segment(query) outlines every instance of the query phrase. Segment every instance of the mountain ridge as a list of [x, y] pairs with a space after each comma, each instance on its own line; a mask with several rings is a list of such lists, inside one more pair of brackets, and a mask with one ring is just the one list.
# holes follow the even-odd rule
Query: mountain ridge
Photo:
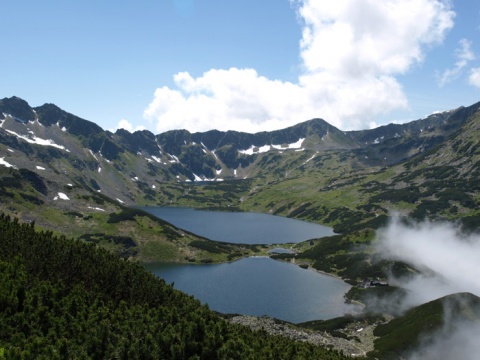
[[[405, 124], [391, 124], [368, 130], [345, 132], [335, 128], [322, 119], [313, 119], [285, 129], [254, 134], [213, 130], [202, 133], [191, 133], [186, 130], [174, 130], [157, 135], [145, 130], [131, 133], [121, 128], [113, 133], [50, 104], [32, 108], [21, 98], [0, 99], [0, 211], [45, 229], [101, 245], [124, 258], [135, 258], [144, 261], [206, 262], [225, 261], [255, 253], [259, 250], [222, 243], [212, 243], [157, 220], [129, 206], [138, 205], [185, 206], [225, 210], [241, 210], [265, 212], [319, 222], [333, 227], [339, 235], [296, 245], [297, 254], [282, 255], [283, 259], [337, 275], [354, 286], [360, 278], [383, 276], [392, 269], [403, 274], [414, 270], [404, 264], [375, 262], [376, 255], [371, 249], [374, 231], [386, 223], [392, 210], [409, 217], [458, 221], [473, 231], [478, 231], [480, 222], [480, 103], [437, 114]], [[383, 333], [375, 348], [379, 351], [394, 349], [397, 344]], [[412, 316], [398, 320], [400, 330], [407, 329]], [[416, 310], [429, 312], [432, 307], [439, 308], [436, 302]], [[222, 251], [218, 258], [212, 258], [212, 254]], [[463, 299], [471, 295], [455, 295]], [[380, 289], [395, 290], [393, 286]]]
[[[104, 130], [96, 124], [71, 114], [52, 104], [46, 104], [32, 109], [26, 101], [16, 97], [0, 99], [0, 118], [3, 128], [11, 127], [20, 128], [8, 124], [9, 115], [15, 122], [25, 125], [32, 121], [47, 127], [55, 126], [76, 137], [84, 147], [96, 154], [100, 154], [110, 161], [119, 159], [120, 154], [127, 151], [133, 154], [143, 154], [163, 165], [179, 163], [172, 175], [182, 180], [224, 179], [218, 172], [222, 171], [227, 177], [235, 178], [235, 170], [249, 167], [263, 154], [271, 151], [279, 153], [290, 150], [305, 151], [321, 151], [345, 149], [363, 149], [369, 158], [386, 160], [388, 164], [395, 163], [434, 146], [443, 140], [460, 126], [462, 117], [453, 115], [473, 107], [456, 109], [404, 124], [389, 124], [375, 129], [355, 131], [341, 131], [322, 119], [311, 119], [287, 128], [268, 132], [250, 133], [214, 130], [192, 133], [187, 130], [172, 130], [156, 135], [147, 130], [136, 131], [132, 133], [120, 128], [114, 133]], [[27, 129], [24, 133], [38, 130]]]
[[[131, 132], [120, 128], [113, 133], [50, 104], [33, 108], [24, 100], [14, 97], [0, 100], [0, 159], [7, 166], [28, 170], [43, 178], [46, 184], [64, 183], [52, 187], [56, 190], [42, 195], [47, 204], [52, 202], [52, 194], [68, 184], [99, 192], [126, 205], [174, 205], [212, 207], [233, 207], [305, 218], [330, 224], [344, 222], [356, 214], [364, 219], [373, 215], [386, 214], [389, 202], [397, 200], [400, 192], [412, 194], [419, 214], [425, 214], [424, 207], [432, 201], [421, 199], [417, 188], [424, 182], [422, 176], [423, 162], [444, 162], [447, 167], [456, 161], [438, 158], [435, 149], [445, 143], [443, 152], [458, 153], [462, 159], [456, 162], [475, 172], [466, 159], [475, 152], [477, 141], [473, 138], [467, 141], [472, 150], [467, 149], [464, 139], [469, 134], [474, 137], [479, 130], [475, 119], [480, 103], [436, 114], [404, 124], [388, 124], [375, 129], [356, 131], [341, 131], [322, 119], [312, 119], [284, 129], [253, 134], [234, 131], [212, 131], [191, 133], [186, 130], [173, 130], [155, 135], [147, 130]], [[313, 196], [290, 191], [275, 195], [275, 199], [268, 201], [266, 196], [270, 191], [305, 178], [293, 188], [303, 188], [308, 180], [312, 192], [316, 184], [323, 184]], [[391, 181], [377, 181], [371, 174], [385, 170], [397, 172], [388, 177], [396, 180], [397, 187], [407, 183], [411, 187], [394, 193], [389, 189]], [[216, 183], [218, 186], [199, 191], [189, 187], [194, 183], [201, 184]], [[456, 195], [457, 200], [473, 204], [475, 197]], [[337, 220], [323, 207], [327, 203], [337, 211]], [[335, 200], [336, 192], [347, 187], [348, 191], [339, 193], [347, 202]], [[415, 167], [419, 180], [414, 180], [410, 173]], [[251, 179], [249, 184], [234, 183], [234, 181]], [[367, 211], [376, 200], [376, 212]], [[351, 191], [354, 181], [359, 191]], [[461, 188], [472, 186], [464, 181]], [[319, 203], [312, 202], [320, 194]], [[432, 194], [425, 191], [426, 199]], [[297, 193], [302, 196], [294, 200]], [[362, 179], [372, 179], [364, 183]]]

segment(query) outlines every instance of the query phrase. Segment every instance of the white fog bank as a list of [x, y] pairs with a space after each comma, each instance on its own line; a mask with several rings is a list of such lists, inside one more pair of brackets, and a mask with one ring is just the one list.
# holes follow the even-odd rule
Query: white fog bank
[[[408, 279], [388, 279], [407, 290], [406, 298], [397, 302], [393, 299], [389, 299], [390, 304], [395, 303], [401, 311], [450, 294], [462, 292], [468, 292], [480, 297], [480, 234], [463, 234], [457, 225], [444, 222], [440, 223], [427, 221], [419, 223], [406, 223], [401, 221], [399, 217], [394, 217], [390, 224], [377, 232], [377, 251], [381, 253], [385, 259], [402, 261], [409, 264], [422, 271], [423, 275], [416, 275]], [[421, 345], [415, 351], [405, 355], [408, 360], [453, 359], [473, 360], [479, 358], [480, 350], [480, 343], [477, 339], [480, 329], [480, 322], [473, 319], [478, 318], [478, 314], [472, 314], [472, 321], [461, 320], [453, 314], [447, 300], [444, 304], [445, 325], [442, 329], [421, 339]]]

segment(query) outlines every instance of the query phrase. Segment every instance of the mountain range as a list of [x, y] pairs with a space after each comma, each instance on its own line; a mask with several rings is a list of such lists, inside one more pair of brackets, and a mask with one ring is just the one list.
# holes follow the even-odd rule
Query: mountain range
[[[262, 247], [213, 242], [177, 228], [139, 209], [141, 205], [186, 206], [218, 210], [259, 211], [312, 221], [332, 226], [339, 235], [298, 245], [297, 254], [279, 254], [285, 261], [295, 259], [318, 270], [336, 274], [354, 286], [359, 279], [386, 275], [388, 271], [405, 276], [419, 271], [400, 262], [374, 261], [377, 256], [369, 245], [373, 241], [374, 231], [385, 224], [394, 211], [414, 219], [449, 220], [459, 223], [465, 231], [478, 231], [480, 222], [480, 103], [443, 112], [403, 124], [391, 124], [363, 131], [341, 131], [322, 119], [312, 119], [285, 129], [255, 134], [214, 130], [198, 133], [178, 129], [156, 135], [146, 130], [131, 133], [122, 129], [112, 132], [50, 104], [32, 108], [24, 99], [13, 97], [0, 100], [0, 212], [33, 223], [48, 236], [56, 234], [69, 236], [101, 246], [123, 257], [142, 261], [209, 262], [225, 261], [266, 251]], [[426, 333], [444, 327], [443, 307], [438, 300], [415, 308], [385, 325], [377, 325], [374, 357], [400, 357], [406, 344], [418, 346]], [[459, 305], [460, 313], [473, 313], [478, 320], [478, 298], [463, 294], [453, 295], [454, 303], [463, 304], [466, 298], [474, 305], [465, 310]], [[357, 295], [397, 290], [394, 286], [370, 289], [352, 288]], [[420, 330], [415, 333], [410, 332], [413, 321]], [[327, 327], [346, 321], [333, 319]]]
[[[414, 204], [409, 210], [423, 217], [433, 191], [454, 196], [442, 210], [455, 212], [463, 217], [473, 215], [476, 202], [478, 170], [477, 164], [479, 127], [478, 112], [480, 103], [436, 114], [403, 124], [391, 124], [363, 131], [342, 131], [320, 119], [312, 119], [282, 130], [252, 134], [233, 131], [212, 131], [191, 133], [186, 130], [175, 130], [155, 135], [145, 130], [131, 133], [123, 129], [112, 132], [50, 104], [32, 108], [24, 99], [13, 97], [0, 100], [0, 160], [1, 168], [17, 169], [35, 189], [30, 196], [43, 204], [55, 205], [63, 198], [59, 195], [78, 189], [91, 193], [100, 193], [124, 205], [192, 205], [196, 207], [230, 207], [292, 216], [339, 226], [348, 218], [360, 217], [364, 220], [373, 216], [383, 215], [407, 203]], [[70, 202], [69, 207], [76, 210], [85, 210], [85, 204]], [[433, 184], [437, 189], [426, 188], [425, 184], [442, 179], [442, 183]], [[452, 184], [440, 188], [448, 179], [452, 179]]]

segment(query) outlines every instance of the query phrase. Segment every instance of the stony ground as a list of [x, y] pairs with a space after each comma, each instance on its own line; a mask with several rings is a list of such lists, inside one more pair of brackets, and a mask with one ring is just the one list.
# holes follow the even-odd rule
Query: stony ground
[[241, 316], [235, 316], [229, 319], [230, 322], [247, 326], [255, 330], [263, 330], [273, 335], [281, 336], [285, 336], [297, 341], [304, 341], [342, 351], [345, 355], [357, 357], [366, 355], [366, 353], [374, 349], [374, 342], [375, 338], [373, 332], [377, 324], [369, 324], [360, 321], [352, 324], [342, 331], [346, 334], [349, 339], [335, 337], [325, 332], [320, 332], [303, 329], [284, 323], [277, 323], [274, 319], [267, 317], [258, 317], [239, 315]]

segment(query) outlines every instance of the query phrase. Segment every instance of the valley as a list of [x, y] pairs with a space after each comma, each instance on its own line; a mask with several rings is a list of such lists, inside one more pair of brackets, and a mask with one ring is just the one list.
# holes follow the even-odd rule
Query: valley
[[[33, 108], [23, 99], [13, 97], [0, 100], [0, 211], [53, 236], [64, 236], [92, 244], [131, 262], [220, 263], [255, 255], [267, 255], [271, 247], [265, 246], [215, 242], [179, 228], [142, 210], [136, 206], [172, 206], [218, 211], [258, 212], [303, 220], [332, 227], [336, 235], [290, 245], [294, 254], [276, 254], [271, 257], [338, 276], [353, 287], [347, 295], [349, 300], [363, 303], [369, 309], [371, 299], [386, 299], [393, 305], [383, 311], [396, 319], [371, 331], [379, 337], [369, 357], [399, 356], [401, 347], [389, 334], [388, 324], [396, 324], [401, 338], [411, 346], [417, 345], [427, 326], [410, 338], [403, 331], [409, 326], [410, 313], [397, 314], [392, 298], [403, 299], [407, 279], [437, 271], [434, 267], [426, 269], [406, 258], [387, 257], [379, 245], [381, 235], [399, 218], [407, 227], [416, 228], [419, 224], [452, 223], [466, 236], [478, 233], [480, 225], [480, 118], [479, 103], [433, 115], [403, 124], [392, 124], [364, 131], [341, 131], [321, 119], [313, 119], [286, 129], [254, 134], [216, 130], [200, 133], [177, 130], [155, 135], [147, 131], [128, 132], [120, 129], [113, 133], [50, 104]], [[431, 299], [422, 303], [414, 303], [412, 309], [436, 329], [444, 327], [441, 302]], [[476, 295], [454, 295], [453, 304], [467, 298], [468, 309], [455, 305], [459, 313], [473, 314], [470, 318], [479, 318]], [[354, 342], [355, 335], [339, 335], [337, 330], [346, 326], [347, 319], [305, 325], [319, 329], [334, 324], [328, 331]], [[390, 278], [399, 280], [385, 288], [363, 288], [359, 286], [365, 278]]]

